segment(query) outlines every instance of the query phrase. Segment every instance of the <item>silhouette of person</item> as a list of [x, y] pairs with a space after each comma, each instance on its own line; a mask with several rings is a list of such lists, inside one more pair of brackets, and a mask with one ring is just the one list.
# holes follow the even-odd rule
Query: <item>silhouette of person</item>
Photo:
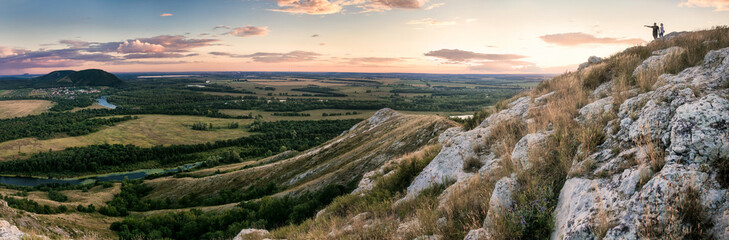
[[663, 23], [660, 24], [660, 28], [659, 37], [662, 38], [663, 38], [665, 32]]
[[658, 38], [658, 36], [659, 28], [655, 22], [654, 21], [654, 25], [652, 26], [648, 25], [644, 25], [645, 27], [652, 28], [652, 32], [654, 39], [654, 40]]

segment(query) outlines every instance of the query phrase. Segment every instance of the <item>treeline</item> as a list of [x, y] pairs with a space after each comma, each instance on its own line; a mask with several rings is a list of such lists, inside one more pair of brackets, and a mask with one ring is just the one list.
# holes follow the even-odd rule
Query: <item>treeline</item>
[[10, 207], [34, 213], [41, 214], [51, 214], [64, 213], [70, 210], [65, 205], [61, 205], [57, 207], [53, 207], [48, 205], [40, 204], [32, 200], [25, 198], [17, 198], [9, 196], [4, 196], [0, 193], [0, 199], [4, 200], [8, 205]]
[[256, 199], [271, 195], [281, 190], [273, 183], [260, 186], [252, 186], [242, 191], [236, 188], [232, 189], [221, 190], [212, 196], [207, 196], [203, 197], [194, 195], [187, 195], [177, 200], [173, 200], [169, 198], [161, 199], [146, 199], [142, 200], [153, 188], [144, 185], [142, 180], [127, 180], [122, 183], [121, 192], [117, 195], [103, 207], [99, 209], [99, 213], [109, 216], [128, 216], [130, 211], [142, 212], [147, 211], [165, 209], [175, 209], [202, 206], [212, 206], [238, 202]]
[[71, 110], [78, 107], [87, 107], [93, 104], [94, 100], [91, 96], [87, 95], [79, 95], [74, 98], [63, 98], [59, 97], [51, 99], [56, 104], [48, 110], [52, 111], [56, 111], [58, 112]]
[[[325, 87], [311, 86], [307, 86], [309, 87], [297, 88], [292, 89], [292, 91], [306, 92], [310, 93], [314, 93], [314, 96], [327, 97], [345, 97], [348, 95], [344, 94], [335, 92], [336, 90], [331, 88]], [[305, 93], [303, 96], [307, 96]]]
[[255, 121], [255, 127], [251, 127], [251, 131], [262, 133], [255, 135], [228, 140], [223, 140], [212, 143], [185, 145], [157, 146], [150, 148], [144, 148], [132, 145], [107, 144], [68, 148], [61, 151], [42, 152], [33, 155], [26, 159], [0, 162], [0, 173], [55, 176], [75, 176], [94, 173], [128, 171], [139, 168], [141, 163], [145, 167], [158, 167], [175, 165], [194, 161], [195, 157], [192, 153], [207, 151], [227, 147], [244, 147], [250, 149], [251, 157], [264, 156], [290, 149], [301, 151], [320, 144], [338, 135], [343, 131], [348, 129], [361, 120], [323, 120], [319, 121], [291, 121], [269, 122]]
[[276, 116], [301, 116], [306, 117], [311, 115], [308, 113], [290, 112], [276, 112], [271, 115]]
[[5, 119], [0, 119], [0, 142], [16, 139], [30, 137], [35, 137], [41, 139], [45, 139], [50, 138], [58, 134], [66, 134], [70, 136], [75, 136], [84, 135], [96, 131], [102, 126], [112, 126], [119, 122], [130, 120], [137, 118], [131, 116], [104, 118], [99, 117], [109, 115], [99, 112], [83, 111], [73, 113], [69, 112], [62, 112], [58, 113], [52, 112], [35, 115]]
[[244, 90], [236, 89], [230, 86], [225, 85], [213, 84], [208, 84], [201, 88], [199, 87], [187, 87], [188, 90], [204, 92], [218, 92], [231, 93], [250, 94], [254, 94], [256, 93], [246, 90]]
[[287, 224], [296, 224], [315, 215], [317, 211], [327, 205], [336, 197], [352, 191], [352, 186], [331, 185], [318, 192], [312, 193], [307, 193], [297, 197], [286, 196], [281, 198], [265, 197], [258, 201], [241, 202], [238, 206], [230, 210], [205, 212], [195, 209], [189, 211], [155, 214], [142, 217], [129, 217], [120, 222], [113, 223], [110, 228], [118, 234], [121, 239], [161, 239], [165, 238], [178, 239], [229, 239], [235, 236], [242, 228], [265, 228], [270, 229], [283, 226]]
[[347, 112], [343, 114], [344, 113], [322, 113], [323, 118], [324, 117], [333, 116], [338, 116], [347, 115], [347, 116], [351, 115], [355, 115], [359, 114], [358, 112], [354, 111], [352, 112]]

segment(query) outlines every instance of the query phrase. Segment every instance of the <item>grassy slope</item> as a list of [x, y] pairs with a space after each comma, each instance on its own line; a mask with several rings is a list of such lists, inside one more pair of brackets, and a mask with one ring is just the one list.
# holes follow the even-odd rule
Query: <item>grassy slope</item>
[[[238, 138], [249, 134], [244, 128], [232, 129], [225, 128], [229, 122], [238, 122], [242, 126], [249, 124], [253, 120], [231, 119], [223, 119], [194, 116], [145, 115], [139, 115], [139, 119], [127, 121], [118, 124], [87, 135], [43, 140], [32, 138], [26, 138], [0, 143], [0, 158], [8, 158], [18, 154], [18, 145], [21, 144], [21, 153], [33, 153], [50, 149], [61, 150], [69, 147], [108, 143], [113, 144], [132, 144], [144, 147], [151, 147], [156, 145], [187, 144], [203, 143], [218, 140]], [[213, 123], [214, 127], [223, 127], [212, 131], [200, 131], [192, 130], [191, 125], [197, 122]]]
[[[312, 219], [299, 225], [293, 225], [272, 231], [274, 238], [300, 239], [329, 238], [332, 232], [343, 238], [393, 238], [437, 234], [444, 235], [446, 239], [460, 239], [471, 229], [481, 228], [488, 209], [488, 200], [497, 180], [514, 172], [519, 186], [512, 197], [517, 201], [513, 211], [521, 213], [529, 221], [521, 222], [519, 216], [511, 214], [500, 215], [490, 230], [490, 239], [521, 239], [546, 238], [553, 229], [551, 214], [536, 216], [538, 211], [529, 208], [536, 199], [548, 202], [548, 213], [554, 206], [563, 183], [575, 159], [581, 162], [587, 154], [578, 154], [577, 147], [591, 153], [603, 141], [603, 124], [615, 118], [614, 112], [603, 117], [597, 125], [581, 125], [574, 120], [581, 107], [600, 98], [591, 95], [594, 88], [607, 81], [613, 81], [614, 85], [607, 96], [613, 96], [617, 106], [630, 96], [629, 90], [633, 89], [639, 92], [651, 91], [662, 73], [676, 73], [688, 67], [701, 63], [706, 52], [713, 49], [729, 47], [729, 29], [725, 27], [706, 31], [692, 32], [670, 40], [653, 41], [646, 46], [634, 47], [605, 59], [603, 63], [589, 67], [583, 71], [564, 74], [544, 82], [534, 89], [497, 104], [497, 110], [502, 110], [509, 102], [524, 96], [538, 97], [551, 92], [556, 92], [543, 107], [530, 111], [530, 115], [535, 121], [529, 124], [525, 131], [505, 131], [501, 134], [495, 134], [491, 144], [483, 147], [493, 150], [497, 147], [507, 149], [502, 157], [508, 160], [515, 143], [514, 139], [520, 139], [524, 134], [538, 132], [550, 127], [555, 133], [544, 148], [533, 154], [543, 159], [534, 159], [532, 167], [527, 170], [512, 167], [485, 177], [475, 177], [460, 185], [463, 189], [455, 193], [437, 197], [446, 207], [435, 209], [428, 199], [417, 199], [405, 204], [414, 207], [398, 213], [400, 208], [391, 203], [393, 199], [372, 194], [362, 198], [352, 195], [337, 198], [324, 212], [335, 211], [340, 208], [351, 209], [343, 215], [325, 214], [320, 218]], [[633, 70], [654, 51], [667, 48], [673, 46], [680, 46], [688, 49], [687, 53], [672, 59], [668, 63], [648, 74], [632, 76]], [[375, 216], [365, 221], [353, 221], [354, 216], [367, 211]], [[398, 226], [402, 223], [412, 226], [401, 232]], [[447, 220], [443, 226], [436, 223], [442, 216]], [[712, 46], [703, 43], [708, 40], [717, 40]], [[535, 219], [544, 220], [538, 223]], [[361, 208], [351, 206], [366, 206]]]
[[29, 115], [34, 115], [42, 113], [46, 111], [55, 104], [51, 101], [43, 100], [7, 100], [5, 101], [0, 101], [0, 119], [17, 117], [21, 117]]
[[[370, 125], [366, 121], [351, 132], [334, 139], [323, 145], [298, 156], [267, 165], [201, 178], [176, 178], [168, 177], [148, 181], [147, 184], [155, 188], [150, 197], [154, 198], [163, 197], [179, 197], [189, 194], [212, 194], [219, 190], [230, 188], [242, 188], [256, 184], [272, 182], [283, 185], [291, 191], [316, 189], [332, 183], [345, 184], [354, 180], [358, 180], [361, 175], [378, 167], [385, 161], [389, 160], [399, 155], [413, 151], [430, 142], [435, 141], [440, 132], [456, 124], [439, 116], [415, 115], [397, 115], [385, 123], [377, 126], [370, 130]], [[311, 173], [297, 181], [290, 183], [291, 180], [307, 172]]]

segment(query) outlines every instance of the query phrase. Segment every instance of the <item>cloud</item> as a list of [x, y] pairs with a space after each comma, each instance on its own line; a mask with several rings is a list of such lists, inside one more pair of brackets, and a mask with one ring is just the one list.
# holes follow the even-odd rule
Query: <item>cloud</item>
[[435, 8], [441, 7], [442, 6], [446, 4], [444, 3], [435, 3], [437, 4], [432, 4], [424, 8], [426, 10], [431, 10]]
[[320, 54], [312, 52], [304, 51], [292, 51], [287, 53], [281, 53], [259, 52], [251, 54], [246, 55], [236, 54], [224, 52], [210, 52], [209, 54], [217, 56], [224, 56], [236, 58], [249, 58], [255, 62], [270, 63], [293, 62], [298, 62], [315, 60], [317, 56], [320, 56]]
[[137, 59], [158, 58], [180, 58], [190, 56], [194, 56], [197, 54], [191, 54], [185, 55], [177, 53], [166, 53], [160, 52], [158, 53], [145, 53], [129, 54], [124, 56], [125, 59]]
[[725, 11], [729, 10], [729, 0], [688, 0], [684, 2], [683, 1], [677, 6], [684, 7], [713, 7], [715, 12], [716, 11]]
[[149, 42], [143, 42], [137, 39], [133, 41], [126, 41], [119, 45], [117, 49], [118, 53], [161, 53], [165, 51], [165, 47], [161, 45], [157, 44], [147, 43]]
[[32, 51], [19, 49], [6, 50], [8, 49], [0, 46], [0, 70], [14, 70], [32, 68], [52, 68], [78, 66], [88, 61], [99, 62], [109, 62], [121, 60], [117, 57], [102, 53], [85, 53], [78, 49], [65, 49]]
[[465, 20], [466, 23], [470, 23], [474, 22], [478, 20], [477, 18], [469, 18]]
[[258, 36], [263, 36], [267, 35], [269, 31], [267, 27], [266, 27], [245, 26], [247, 27], [241, 27], [233, 29], [234, 30], [228, 33], [229, 34], [235, 36], [241, 37]]
[[589, 44], [616, 44], [635, 45], [640, 44], [645, 42], [644, 40], [636, 38], [624, 39], [626, 38], [614, 38], [606, 37], [602, 38], [593, 36], [589, 34], [578, 32], [568, 33], [552, 34], [540, 36], [540, 39], [548, 43], [564, 46], [575, 46]]
[[406, 23], [406, 24], [417, 25], [428, 25], [441, 26], [454, 25], [457, 23], [454, 21], [442, 21], [431, 18], [425, 18], [423, 19], [412, 20], [407, 22]]
[[58, 42], [69, 47], [76, 48], [88, 47], [90, 44], [89, 42], [77, 40], [61, 40]]
[[164, 58], [176, 58], [187, 57], [197, 55], [193, 53], [184, 54], [195, 48], [209, 46], [220, 40], [212, 39], [192, 39], [181, 36], [162, 35], [149, 38], [140, 38], [127, 40], [119, 42], [89, 42], [74, 40], [62, 40], [58, 42], [66, 46], [64, 48], [48, 50], [44, 49], [33, 51], [29, 50], [0, 47], [0, 70], [7, 70], [16, 71], [31, 68], [55, 68], [81, 66], [89, 62], [113, 64], [131, 64], [125, 59]]
[[377, 57], [362, 57], [358, 58], [348, 58], [349, 62], [347, 63], [354, 64], [358, 64], [356, 65], [363, 64], [376, 64], [387, 63], [400, 62], [404, 62], [405, 60], [401, 58], [397, 58]]
[[186, 52], [194, 48], [209, 46], [213, 43], [220, 40], [214, 39], [196, 39], [186, 38], [185, 36], [177, 35], [161, 35], [156, 37], [148, 38], [142, 38], [134, 39], [145, 43], [154, 44], [163, 46], [166, 52]]
[[325, 46], [328, 44], [326, 43], [319, 43], [320, 46]]
[[169, 13], [168, 13], [163, 13], [158, 16], [165, 17], [173, 16], [173, 14]]
[[[420, 9], [426, 4], [428, 0], [276, 0], [279, 8], [275, 9], [269, 9], [270, 11], [283, 12], [297, 14], [321, 15], [338, 13], [343, 11], [345, 6], [356, 6], [359, 8], [364, 9], [359, 13], [374, 12], [379, 12], [394, 9], [392, 8], [411, 9]], [[434, 8], [438, 6], [442, 6], [442, 4], [433, 4]]]
[[327, 0], [277, 0], [279, 8], [277, 9], [270, 9], [271, 11], [292, 13], [299, 14], [303, 14], [320, 15], [337, 13], [341, 11], [343, 6], [346, 2], [339, 1], [331, 2]]
[[423, 7], [423, 5], [429, 0], [372, 0], [372, 4], [384, 6], [390, 8], [416, 9]]
[[320, 35], [318, 34], [313, 34], [315, 35], [311, 35], [311, 37], [320, 37]]
[[231, 26], [223, 25], [218, 25], [214, 27], [213, 30], [222, 29], [232, 29], [232, 27]]
[[271, 63], [292, 62], [296, 62], [309, 61], [314, 60], [318, 56], [320, 56], [320, 54], [312, 52], [302, 51], [294, 51], [286, 53], [274, 53], [260, 52], [248, 55], [243, 56], [250, 58], [256, 62]]
[[481, 62], [476, 65], [469, 66], [469, 70], [474, 71], [496, 73], [514, 73], [537, 72], [541, 71], [541, 68], [537, 67], [536, 64], [530, 62], [524, 61], [520, 61], [508, 60], [506, 61], [493, 61]]
[[425, 54], [425, 56], [434, 57], [446, 60], [448, 61], [445, 63], [459, 63], [471, 61], [476, 60], [494, 60], [498, 61], [507, 60], [513, 60], [520, 59], [528, 57], [526, 56], [514, 54], [492, 54], [478, 53], [470, 51], [466, 51], [457, 49], [441, 49], [439, 50], [431, 51]]

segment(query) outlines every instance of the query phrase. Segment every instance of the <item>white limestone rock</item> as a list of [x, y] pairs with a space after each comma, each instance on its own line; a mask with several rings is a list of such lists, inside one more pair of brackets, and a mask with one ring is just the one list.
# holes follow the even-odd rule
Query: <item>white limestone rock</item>
[[671, 143], [669, 149], [670, 156], [669, 160], [694, 162], [699, 163], [709, 163], [709, 158], [718, 159], [729, 157], [729, 137], [727, 133], [729, 130], [729, 101], [714, 94], [710, 94], [694, 102], [680, 106], [671, 120], [670, 139]]
[[477, 228], [479, 229], [470, 230], [468, 234], [465, 236], [463, 240], [487, 240], [491, 239], [491, 235], [483, 228]]
[[684, 53], [685, 49], [675, 46], [672, 47], [652, 52], [652, 56], [643, 61], [635, 70], [632, 74], [635, 76], [649, 72], [662, 67], [672, 58], [679, 55]]
[[517, 189], [517, 183], [514, 175], [511, 177], [505, 177], [501, 179], [496, 183], [489, 202], [489, 208], [485, 221], [484, 219], [483, 229], [489, 229], [492, 225], [496, 218], [504, 213], [508, 208], [512, 207], [513, 203], [512, 195]]
[[270, 235], [269, 231], [268, 231], [264, 229], [242, 229], [237, 236], [235, 236], [233, 240], [237, 240], [256, 239], [263, 239]]
[[598, 100], [586, 105], [579, 110], [580, 115], [577, 119], [578, 122], [584, 123], [598, 118], [604, 113], [612, 111], [613, 107], [613, 98], [612, 96], [606, 97]]
[[4, 220], [0, 220], [0, 240], [18, 240], [23, 239], [30, 236], [19, 230], [16, 226], [9, 223], [8, 221]]
[[523, 137], [516, 143], [514, 148], [511, 154], [511, 159], [513, 166], [519, 169], [526, 169], [530, 168], [530, 159], [536, 157], [531, 155], [533, 155], [536, 149], [544, 147], [546, 140], [550, 133], [546, 133], [538, 132], [539, 133], [528, 134]]

